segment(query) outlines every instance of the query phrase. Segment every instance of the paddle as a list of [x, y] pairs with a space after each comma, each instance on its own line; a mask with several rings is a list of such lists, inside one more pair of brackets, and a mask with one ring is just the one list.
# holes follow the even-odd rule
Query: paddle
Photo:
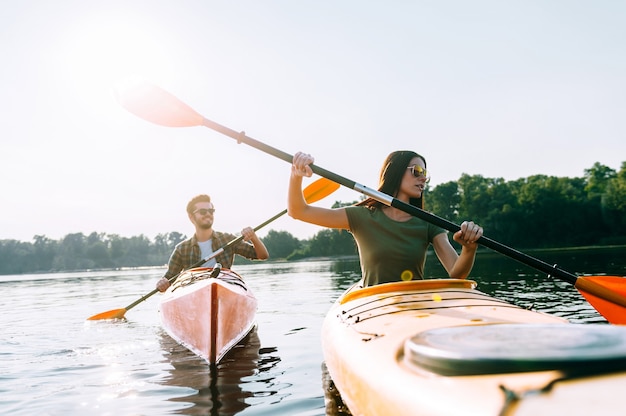
[[[305, 198], [308, 203], [312, 203], [322, 199], [334, 192], [339, 188], [339, 184], [332, 181], [326, 178], [320, 178], [306, 187], [303, 192]], [[124, 308], [111, 310], [91, 316], [88, 320], [120, 319], [124, 317], [125, 313], [129, 310], [158, 292], [158, 289], [155, 289]], [[215, 257], [224, 252], [227, 248], [237, 244], [243, 240], [243, 236], [239, 236], [218, 249], [210, 255], [193, 264], [189, 269], [202, 266], [205, 262]], [[286, 209], [264, 222], [253, 229], [257, 231], [280, 217], [287, 213]], [[181, 274], [179, 273], [168, 280], [172, 282]]]
[[[207, 119], [167, 91], [153, 85], [144, 83], [132, 86], [123, 91], [117, 91], [117, 100], [130, 112], [146, 120], [156, 124], [171, 127], [182, 127], [205, 126], [257, 149], [290, 163], [293, 156], [247, 136], [242, 132], [238, 132]], [[513, 249], [483, 236], [477, 241], [482, 245], [536, 269], [574, 285], [587, 300], [612, 324], [626, 324], [626, 279], [616, 276], [578, 276]], [[311, 165], [313, 172], [349, 188], [371, 197], [384, 204], [394, 207], [454, 233], [459, 230], [460, 226], [421, 209], [396, 199], [388, 195], [355, 182], [315, 165]]]

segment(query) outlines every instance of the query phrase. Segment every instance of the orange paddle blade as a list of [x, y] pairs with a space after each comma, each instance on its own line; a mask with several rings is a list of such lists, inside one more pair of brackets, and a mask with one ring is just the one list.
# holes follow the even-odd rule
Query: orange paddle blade
[[580, 276], [574, 285], [590, 304], [611, 324], [626, 325], [626, 278], [617, 276]]
[[116, 99], [120, 104], [130, 112], [146, 120], [159, 125], [170, 127], [186, 127], [199, 126], [203, 124], [203, 117], [189, 106], [181, 101], [173, 95], [157, 86], [145, 83], [137, 83], [118, 87], [115, 92]]
[[124, 316], [127, 310], [124, 308], [120, 308], [122, 309], [116, 309], [94, 315], [88, 318], [87, 320], [103, 320], [116, 319], [120, 319], [124, 318]]
[[324, 198], [337, 190], [340, 186], [340, 184], [323, 177], [308, 185], [304, 190], [303, 193], [305, 199], [307, 203], [311, 203], [316, 202]]

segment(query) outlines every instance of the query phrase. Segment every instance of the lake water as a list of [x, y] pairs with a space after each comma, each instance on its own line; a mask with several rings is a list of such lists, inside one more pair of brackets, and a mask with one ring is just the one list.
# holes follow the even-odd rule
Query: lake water
[[[171, 340], [161, 328], [158, 316], [159, 293], [126, 312], [126, 321], [86, 321], [92, 314], [125, 307], [151, 291], [164, 269], [153, 269], [0, 276], [2, 331], [0, 338], [0, 413], [15, 415], [239, 415], [339, 415], [343, 410], [325, 404], [320, 329], [325, 315], [334, 300], [360, 276], [357, 259], [345, 259], [282, 263], [258, 263], [233, 267], [248, 281], [259, 301], [257, 329], [213, 370], [203, 361]], [[479, 284], [478, 289], [519, 305], [558, 315], [578, 323], [606, 322], [578, 293], [571, 284], [553, 280], [538, 272], [495, 253], [479, 254], [472, 276]], [[547, 252], [532, 255], [573, 273], [626, 275], [626, 251], [623, 247], [610, 250], [579, 250], [565, 253]], [[430, 255], [426, 271], [430, 277], [442, 277], [440, 266]]]

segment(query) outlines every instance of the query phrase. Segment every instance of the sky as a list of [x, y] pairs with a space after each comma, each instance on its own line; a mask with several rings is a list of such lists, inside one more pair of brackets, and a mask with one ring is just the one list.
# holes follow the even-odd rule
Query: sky
[[[463, 173], [512, 180], [538, 174], [580, 178], [596, 161], [618, 171], [626, 155], [626, 1], [595, 2], [576, 0], [473, 1], [269, 0], [216, 1], [208, 0], [109, 0], [105, 2], [26, 0], [6, 3], [0, 16], [0, 94], [0, 238], [30, 242], [38, 234], [57, 240], [71, 233], [102, 233], [153, 238], [158, 234], [176, 231], [190, 236], [194, 230], [185, 213], [186, 202], [199, 193], [210, 194], [216, 208], [214, 229], [235, 233], [247, 226], [256, 226], [285, 209], [290, 164], [204, 127], [171, 128], [154, 125], [121, 108], [112, 92], [119, 83], [141, 79], [167, 90], [207, 118], [288, 153], [305, 151], [314, 155], [318, 166], [375, 189], [382, 160], [393, 150], [410, 149], [426, 156], [433, 186], [459, 179]], [[262, 238], [269, 230], [286, 231], [305, 240], [321, 229], [284, 216], [259, 231]], [[330, 207], [336, 201], [356, 201], [361, 194], [344, 187], [315, 205]]]

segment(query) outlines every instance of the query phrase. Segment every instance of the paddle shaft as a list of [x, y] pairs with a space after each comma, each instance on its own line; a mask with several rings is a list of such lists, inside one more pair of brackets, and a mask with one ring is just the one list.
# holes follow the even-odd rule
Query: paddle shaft
[[[454, 233], [460, 230], [460, 226], [440, 217], [378, 191], [355, 182], [313, 164], [310, 166], [313, 172], [317, 174], [370, 197], [386, 205], [394, 207], [435, 225]], [[476, 241], [482, 245], [554, 277], [575, 285], [578, 279], [576, 275], [540, 260], [486, 237], [482, 236]], [[244, 143], [292, 164], [293, 156], [250, 137], [243, 132], [238, 132], [203, 117], [202, 125], [235, 139], [239, 143]]]

